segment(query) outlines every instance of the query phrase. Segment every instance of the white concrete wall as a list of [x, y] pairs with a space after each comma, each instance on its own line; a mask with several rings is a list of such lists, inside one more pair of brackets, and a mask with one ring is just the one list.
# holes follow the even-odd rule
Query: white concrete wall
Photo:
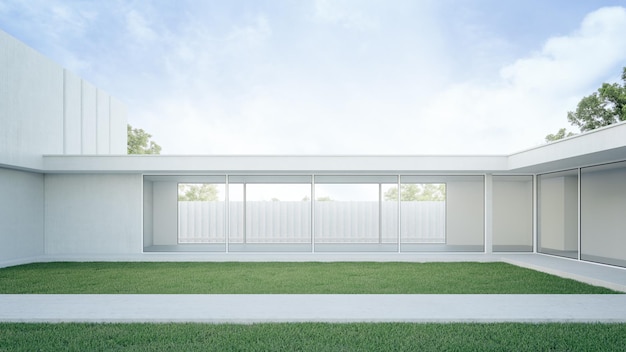
[[484, 223], [484, 182], [483, 177], [471, 177], [464, 181], [460, 179], [446, 182], [447, 198], [446, 231], [447, 245], [454, 246], [484, 246], [484, 232], [485, 228]]
[[81, 154], [82, 142], [82, 85], [80, 77], [64, 69], [64, 102], [65, 106], [64, 113], [64, 154]]
[[82, 127], [81, 131], [82, 135], [82, 141], [81, 154], [97, 154], [97, 88], [88, 82], [82, 81], [81, 86], [81, 100], [82, 104], [81, 107]]
[[0, 267], [23, 263], [29, 259], [43, 255], [44, 251], [44, 209], [43, 205], [44, 193], [44, 175], [33, 173], [0, 168]]
[[142, 177], [138, 174], [79, 174], [46, 174], [45, 179], [45, 215], [46, 237], [45, 252], [47, 256], [82, 256], [92, 254], [137, 254], [142, 252], [141, 240], [142, 226]]
[[109, 95], [98, 89], [96, 93], [97, 106], [96, 123], [96, 130], [97, 134], [96, 139], [97, 154], [110, 154], [110, 99]]
[[12, 165], [36, 169], [41, 167], [41, 155], [45, 153], [52, 154], [63, 154], [63, 70], [54, 63], [0, 30], [0, 164]]
[[127, 123], [126, 119], [127, 113], [126, 106], [114, 97], [110, 96], [110, 120], [109, 118], [110, 125], [109, 129], [110, 147], [110, 154], [117, 155], [127, 155]]
[[493, 241], [494, 251], [500, 250], [505, 251], [532, 251], [533, 231], [533, 188], [531, 176], [493, 176]]
[[626, 266], [626, 161], [618, 164], [587, 168], [583, 168], [581, 174], [581, 255], [583, 259], [618, 265]]
[[153, 245], [176, 245], [178, 241], [178, 186], [177, 182], [168, 182], [154, 181], [153, 186]]
[[154, 244], [153, 239], [153, 182], [151, 181], [144, 180], [143, 193], [143, 247], [149, 247]]
[[119, 101], [110, 99], [109, 95], [64, 69], [55, 63], [4, 32], [0, 31], [0, 165], [23, 168], [43, 169], [42, 154], [126, 154], [126, 110]]

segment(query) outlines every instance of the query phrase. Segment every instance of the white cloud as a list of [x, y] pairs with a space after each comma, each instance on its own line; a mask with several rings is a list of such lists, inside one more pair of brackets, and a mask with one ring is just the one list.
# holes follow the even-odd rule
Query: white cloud
[[137, 11], [133, 9], [127, 13], [125, 17], [126, 21], [126, 27], [129, 33], [134, 40], [143, 44], [144, 45], [154, 40], [158, 37], [148, 21], [146, 20], [144, 16]]
[[226, 40], [237, 43], [246, 47], [254, 47], [263, 43], [268, 40], [272, 33], [272, 30], [269, 22], [266, 17], [261, 14], [255, 16], [247, 23], [242, 26], [235, 26], [230, 33], [226, 36]]
[[[90, 21], [97, 17], [97, 12], [57, 1], [48, 0], [12, 1], [8, 0], [0, 4], [0, 13], [8, 17], [3, 24], [6, 26], [13, 27], [18, 30], [23, 28], [28, 29], [27, 34], [35, 34], [46, 39], [48, 44], [52, 41], [62, 41], [69, 37], [73, 38], [82, 36]], [[21, 21], [28, 18], [31, 21], [25, 22]]]
[[542, 143], [545, 135], [556, 132], [559, 127], [567, 126], [566, 111], [574, 109], [578, 100], [597, 88], [598, 82], [612, 75], [626, 59], [626, 9], [618, 7], [601, 9], [591, 13], [583, 20], [579, 29], [569, 35], [549, 38], [540, 50], [501, 69], [501, 80], [488, 86], [471, 82], [456, 84], [443, 91], [423, 112], [428, 118], [432, 143], [435, 138], [445, 142], [441, 145], [443, 152], [486, 153], [508, 153]]
[[579, 29], [570, 35], [551, 38], [546, 42], [541, 51], [530, 57], [521, 59], [502, 70], [502, 77], [513, 84], [517, 88], [527, 90], [536, 90], [544, 94], [549, 94], [560, 96], [566, 93], [579, 93], [575, 89], [585, 88], [596, 83], [599, 77], [605, 77], [614, 66], [618, 65], [626, 59], [626, 9], [619, 7], [599, 9], [585, 17]]
[[366, 13], [363, 9], [364, 1], [338, 0], [315, 0], [315, 18], [322, 21], [335, 24], [351, 30], [362, 31], [375, 29], [379, 28], [380, 24], [378, 20], [374, 15]]

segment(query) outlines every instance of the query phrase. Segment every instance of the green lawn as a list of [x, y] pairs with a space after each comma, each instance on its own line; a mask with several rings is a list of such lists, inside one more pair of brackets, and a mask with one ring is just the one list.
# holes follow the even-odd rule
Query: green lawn
[[308, 294], [521, 294], [567, 294], [616, 293], [610, 290], [503, 263], [414, 263], [336, 262], [330, 263], [308, 262], [289, 263], [273, 262], [249, 263], [236, 262], [218, 263], [190, 262], [57, 262], [31, 264], [0, 269], [0, 294], [17, 293], [150, 294], [256, 294], [271, 293]]
[[509, 323], [487, 324], [417, 324], [395, 323], [369, 324], [364, 323], [348, 324], [303, 323], [287, 324], [220, 325], [206, 324], [0, 324], [0, 351], [218, 351], [626, 351], [626, 324], [523, 324]]

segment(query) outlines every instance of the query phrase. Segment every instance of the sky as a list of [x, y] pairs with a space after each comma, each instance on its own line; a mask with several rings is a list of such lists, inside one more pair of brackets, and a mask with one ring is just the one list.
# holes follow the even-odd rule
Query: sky
[[165, 154], [218, 154], [357, 155], [507, 154], [543, 144], [545, 136], [563, 127], [578, 133], [565, 118], [581, 98], [596, 91], [602, 82], [619, 82], [622, 67], [626, 66], [626, 0], [273, 0], [139, 0], [133, 1], [111, 0], [0, 0], [0, 28], [123, 102], [128, 108], [128, 123], [149, 132]]

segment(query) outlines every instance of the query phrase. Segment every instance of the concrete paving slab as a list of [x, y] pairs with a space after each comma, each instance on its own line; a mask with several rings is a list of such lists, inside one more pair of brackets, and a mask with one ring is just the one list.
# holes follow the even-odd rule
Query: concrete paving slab
[[535, 254], [512, 254], [502, 255], [501, 260], [508, 263], [551, 274], [587, 283], [592, 285], [604, 287], [617, 291], [626, 292], [626, 268], [605, 265], [549, 255]]
[[189, 322], [222, 323], [305, 322], [537, 322], [597, 322], [626, 323], [626, 294], [598, 295], [370, 295], [208, 295], [18, 295], [0, 295], [0, 321], [5, 322]]

